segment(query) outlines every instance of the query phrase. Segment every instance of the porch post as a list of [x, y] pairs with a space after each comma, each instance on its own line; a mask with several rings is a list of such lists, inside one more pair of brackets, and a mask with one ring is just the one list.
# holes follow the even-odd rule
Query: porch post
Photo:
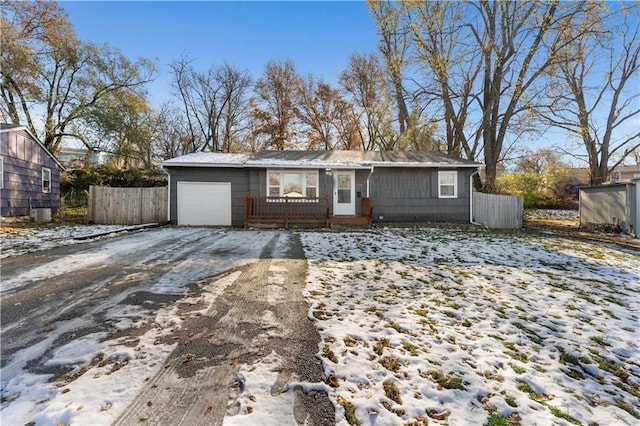
[[285, 197], [285, 229], [288, 229], [288, 197]]
[[244, 210], [243, 214], [244, 218], [244, 227], [247, 228], [248, 224], [248, 210], [249, 196], [247, 195], [245, 195], [244, 204]]

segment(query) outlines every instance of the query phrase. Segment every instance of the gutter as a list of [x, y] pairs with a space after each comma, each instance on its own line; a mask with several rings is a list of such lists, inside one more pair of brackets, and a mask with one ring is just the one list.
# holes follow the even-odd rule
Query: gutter
[[480, 172], [477, 169], [475, 172], [470, 175], [470, 223], [475, 225], [479, 225], [481, 226], [483, 225], [474, 221], [473, 208], [473, 194], [474, 190], [473, 185], [473, 177]]
[[446, 169], [475, 168], [479, 167], [479, 164], [434, 163], [410, 163], [406, 162], [390, 163], [379, 162], [355, 163], [320, 163], [298, 162], [252, 162], [250, 161], [238, 163], [217, 163], [195, 162], [172, 162], [169, 160], [161, 163], [162, 168], [181, 167], [220, 168], [263, 168], [286, 169], [321, 169], [325, 168], [351, 170], [360, 169], [365, 169], [376, 166], [380, 167], [399, 168], [429, 168]]

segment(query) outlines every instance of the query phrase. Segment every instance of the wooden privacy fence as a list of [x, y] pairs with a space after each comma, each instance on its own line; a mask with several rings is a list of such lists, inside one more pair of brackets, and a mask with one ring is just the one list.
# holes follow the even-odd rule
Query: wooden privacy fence
[[473, 192], [473, 217], [474, 222], [481, 224], [490, 228], [503, 229], [518, 229], [522, 228], [523, 214], [523, 209], [524, 205], [522, 197]]
[[89, 189], [88, 206], [88, 223], [130, 225], [163, 222], [167, 222], [167, 187], [127, 188], [104, 187], [91, 185]]

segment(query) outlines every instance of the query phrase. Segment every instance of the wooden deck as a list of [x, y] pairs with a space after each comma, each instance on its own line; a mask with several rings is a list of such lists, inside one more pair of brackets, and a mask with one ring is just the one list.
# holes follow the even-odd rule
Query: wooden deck
[[372, 219], [372, 206], [369, 198], [362, 198], [362, 209], [363, 215], [357, 216], [330, 216], [329, 199], [326, 197], [300, 197], [296, 198], [282, 197], [264, 197], [246, 196], [244, 208], [244, 227], [274, 228], [311, 228], [339, 226], [347, 227], [352, 226], [370, 226]]

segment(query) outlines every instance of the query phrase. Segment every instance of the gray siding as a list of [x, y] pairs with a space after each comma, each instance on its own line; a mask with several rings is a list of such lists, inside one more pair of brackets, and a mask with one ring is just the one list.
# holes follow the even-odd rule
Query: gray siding
[[[367, 181], [369, 177], [369, 193], [373, 207], [373, 221], [378, 222], [396, 222], [419, 221], [446, 222], [469, 222], [470, 214], [470, 186], [469, 177], [476, 169], [458, 169], [458, 198], [438, 198], [438, 169], [416, 168], [380, 167], [375, 169], [370, 178], [370, 169], [356, 170], [356, 214], [361, 214], [363, 198], [367, 197]], [[177, 220], [177, 181], [206, 182], [231, 182], [232, 200], [232, 226], [242, 226], [245, 195], [266, 196], [266, 169], [250, 168], [165, 167], [170, 175], [170, 221], [175, 224]], [[333, 202], [333, 176], [320, 168], [319, 175], [319, 197], [328, 197], [330, 207]]]
[[[61, 170], [59, 166], [44, 148], [27, 133], [20, 130], [0, 132], [0, 155], [3, 159], [3, 184], [0, 193], [0, 215], [5, 216], [19, 216], [28, 215], [30, 207], [35, 208], [51, 208], [54, 214], [58, 212], [61, 206], [60, 195], [60, 178]], [[42, 192], [42, 167], [50, 168], [51, 172], [51, 189], [49, 193]]]
[[232, 226], [243, 226], [244, 197], [250, 193], [250, 184], [255, 184], [254, 179], [256, 178], [250, 169], [221, 168], [171, 167], [166, 169], [170, 175], [170, 183], [169, 194], [170, 200], [169, 204], [170, 220], [172, 224], [177, 224], [177, 182], [231, 182], [232, 209]]
[[371, 195], [373, 208], [373, 222], [405, 222], [410, 221], [447, 222], [469, 222], [470, 214], [470, 175], [476, 170], [468, 169], [458, 169], [458, 198], [438, 198], [438, 169], [418, 168], [381, 168], [376, 168], [370, 180]]
[[580, 226], [584, 227], [596, 225], [619, 225], [623, 231], [627, 231], [631, 229], [637, 230], [637, 224], [634, 223], [637, 216], [637, 210], [640, 209], [639, 202], [636, 198], [637, 192], [635, 187], [640, 181], [636, 179], [635, 183], [606, 185], [595, 187], [582, 188], [580, 191]]

